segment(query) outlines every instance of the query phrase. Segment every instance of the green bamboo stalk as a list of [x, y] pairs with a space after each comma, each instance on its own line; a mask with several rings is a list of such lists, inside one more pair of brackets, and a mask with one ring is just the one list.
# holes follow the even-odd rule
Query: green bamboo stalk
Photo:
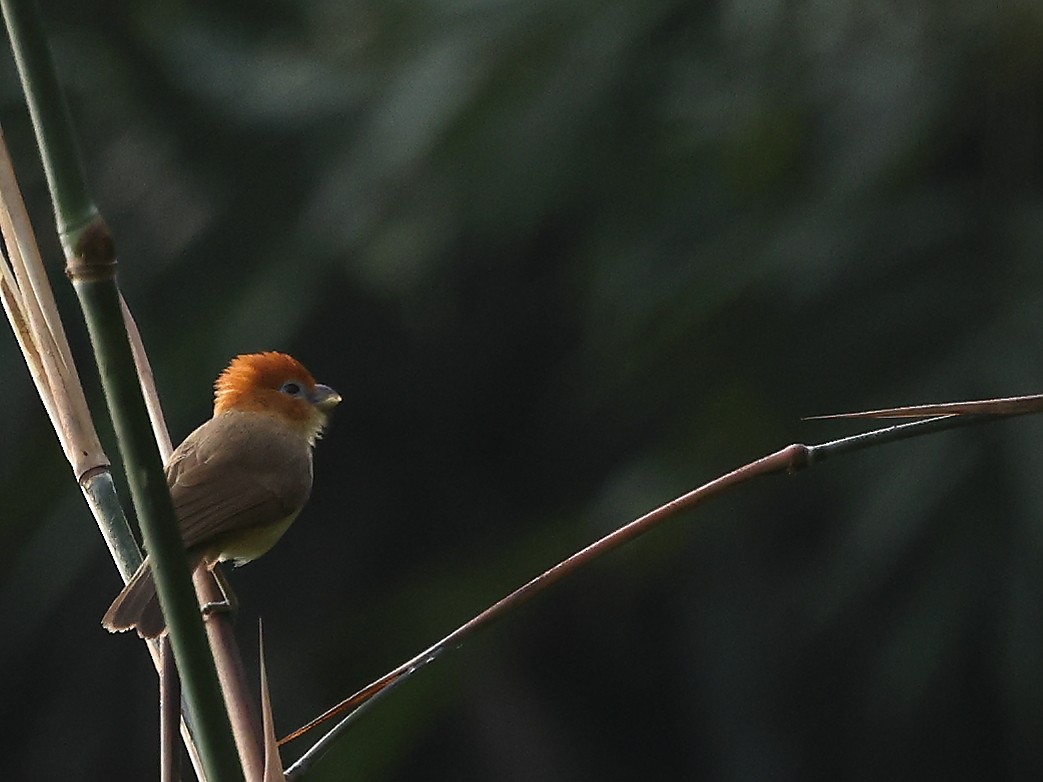
[[133, 356], [124, 323], [116, 277], [116, 263], [111, 237], [88, 191], [71, 124], [37, 8], [34, 0], [0, 0], [4, 17], [43, 161], [59, 232], [67, 260], [67, 272], [74, 285], [88, 327], [144, 541], [152, 559], [152, 567], [186, 701], [190, 709], [204, 770], [210, 782], [243, 779], [213, 660], [203, 628], [160, 457], [134, 367]]
[[36, 4], [31, 0], [4, 0], [0, 4], [31, 114], [59, 226], [84, 227], [97, 215], [97, 210], [90, 196], [74, 135], [69, 130], [71, 123]]
[[[34, 383], [67, 459], [125, 583], [143, 560], [115, 490], [109, 462], [98, 439], [62, 323], [4, 140], [0, 133], [0, 229], [8, 258], [0, 258], [0, 298]], [[170, 455], [169, 442], [147, 360], [128, 310], [123, 307], [143, 389], [162, 454]], [[199, 780], [206, 779], [187, 721], [182, 723], [182, 735]], [[168, 654], [161, 662], [158, 643], [150, 641], [149, 650], [162, 675], [173, 671], [174, 665]]]
[[142, 557], [132, 533], [116, 493], [111, 471], [100, 470], [82, 480], [81, 489], [96, 518], [107, 520], [104, 525], [99, 525], [111, 554], [124, 581], [128, 581], [142, 561]]
[[171, 642], [207, 777], [213, 782], [243, 778], [214, 664], [203, 627], [162, 465], [138, 382], [123, 322], [115, 280], [114, 262], [102, 262], [100, 271], [87, 253], [69, 260], [70, 273], [87, 322], [109, 408], [127, 472], [127, 477], [170, 635]]

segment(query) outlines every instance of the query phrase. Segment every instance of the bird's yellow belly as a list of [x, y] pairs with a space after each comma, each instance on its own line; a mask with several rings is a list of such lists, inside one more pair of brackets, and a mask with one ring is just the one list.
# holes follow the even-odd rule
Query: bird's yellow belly
[[236, 567], [262, 556], [278, 541], [295, 519], [297, 514], [293, 514], [283, 520], [274, 524], [238, 531], [221, 537], [210, 550], [217, 552], [213, 559], [217, 561], [226, 561], [233, 560]]

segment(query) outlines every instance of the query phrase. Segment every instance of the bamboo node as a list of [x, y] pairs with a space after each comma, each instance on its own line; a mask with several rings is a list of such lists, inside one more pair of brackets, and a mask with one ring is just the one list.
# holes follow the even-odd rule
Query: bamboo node
[[105, 221], [99, 216], [95, 216], [81, 231], [67, 260], [66, 267], [66, 274], [73, 283], [82, 281], [89, 282], [115, 278], [117, 265], [113, 238]]

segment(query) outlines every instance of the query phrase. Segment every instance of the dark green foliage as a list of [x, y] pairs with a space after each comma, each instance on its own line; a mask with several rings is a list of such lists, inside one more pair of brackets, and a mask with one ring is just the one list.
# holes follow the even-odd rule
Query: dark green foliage
[[[175, 440], [209, 415], [209, 382], [235, 352], [288, 349], [346, 397], [317, 453], [315, 495], [299, 523], [273, 553], [235, 574], [244, 646], [263, 612], [276, 721], [284, 733], [438, 638], [504, 593], [603, 532], [709, 478], [792, 441], [822, 441], [857, 427], [800, 416], [877, 406], [1040, 391], [1041, 166], [1043, 16], [1030, 4], [855, 2], [293, 2], [264, 4], [60, 3], [45, 7], [93, 187], [117, 238], [124, 287], [149, 346]], [[1028, 418], [866, 452], [744, 490], [619, 552], [478, 638], [387, 700], [315, 773], [314, 779], [441, 779], [1038, 779], [1043, 721], [1042, 424]], [[155, 773], [154, 677], [142, 648], [97, 626], [120, 582], [61, 461], [12, 340], [0, 340], [6, 414], [0, 419], [0, 704], [10, 779], [147, 778]], [[65, 299], [39, 174], [10, 67], [2, 70], [2, 119]]]

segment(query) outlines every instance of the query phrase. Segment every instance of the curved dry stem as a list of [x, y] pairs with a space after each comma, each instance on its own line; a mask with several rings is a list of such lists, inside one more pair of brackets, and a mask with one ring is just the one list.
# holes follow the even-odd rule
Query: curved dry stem
[[65, 454], [78, 480], [94, 469], [110, 465], [95, 430], [53, 295], [4, 141], [0, 135], [0, 224], [9, 263], [3, 263], [4, 304], [38, 391], [61, 443]]
[[[459, 646], [466, 637], [481, 629], [595, 559], [642, 535], [661, 523], [714, 497], [735, 486], [759, 476], [799, 470], [811, 463], [807, 446], [794, 444], [748, 464], [691, 491], [628, 523], [565, 559], [497, 602], [433, 645], [281, 740], [280, 745], [291, 741], [320, 724], [352, 709], [356, 709], [372, 698], [430, 663], [447, 650]], [[301, 772], [303, 764], [309, 764], [316, 759], [315, 746], [288, 770], [288, 775]], [[338, 733], [347, 726], [346, 719], [330, 733]]]
[[263, 782], [282, 782], [286, 779], [278, 749], [278, 744], [274, 726], [274, 718], [272, 713], [264, 648], [262, 621], [258, 620], [259, 667], [261, 707], [263, 719], [264, 747], [264, 761]]
[[999, 415], [1004, 417], [1035, 413], [1043, 410], [1043, 394], [1034, 394], [1021, 396], [957, 402], [933, 403], [879, 409], [866, 411], [810, 416], [804, 420], [920, 418], [949, 415]]
[[1032, 402], [1010, 406], [1010, 399], [996, 400], [1005, 403], [984, 415], [977, 406], [973, 414], [961, 415], [950, 412], [924, 419], [890, 426], [816, 445], [793, 444], [745, 465], [691, 491], [630, 522], [564, 560], [494, 604], [439, 641], [280, 740], [280, 746], [297, 738], [326, 721], [345, 714], [341, 721], [287, 770], [287, 779], [297, 778], [307, 770], [378, 696], [382, 697], [446, 651], [460, 646], [466, 637], [489, 624], [595, 559], [636, 538], [663, 522], [749, 480], [781, 472], [795, 472], [834, 456], [950, 429], [990, 422], [1005, 418], [1043, 410], [1031, 396]]
[[119, 299], [125, 324], [140, 384], [156, 441], [164, 464], [168, 461], [173, 449], [160, 402], [152, 370], [135, 320], [121, 292]]

